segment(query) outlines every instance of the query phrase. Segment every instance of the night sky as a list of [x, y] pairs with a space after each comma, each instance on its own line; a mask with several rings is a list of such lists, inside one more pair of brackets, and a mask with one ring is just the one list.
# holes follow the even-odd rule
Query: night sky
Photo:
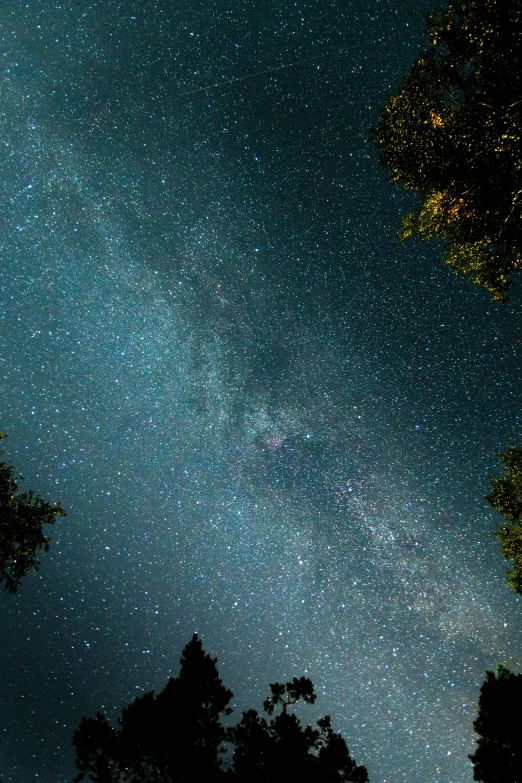
[[506, 306], [444, 267], [437, 244], [397, 243], [401, 214], [415, 199], [388, 184], [367, 136], [382, 106], [425, 45], [423, 16], [432, 0], [262, 0], [250, 3], [224, 0], [101, 0], [92, 3], [3, 0], [0, 15], [2, 84], [0, 153], [1, 413], [5, 457], [24, 474], [24, 487], [61, 504], [69, 514], [52, 529], [53, 543], [38, 572], [27, 575], [17, 595], [0, 594], [0, 779], [5, 783], [65, 783], [75, 775], [71, 738], [82, 716], [104, 711], [112, 721], [131, 699], [177, 675], [181, 650], [196, 630], [234, 695], [235, 714], [261, 704], [270, 682], [307, 674], [320, 694], [306, 721], [329, 713], [357, 762], [368, 767], [371, 783], [471, 783], [476, 702], [485, 671], [501, 661], [517, 672], [522, 664], [522, 623], [517, 596], [505, 586], [506, 564], [492, 535], [500, 519], [482, 501], [499, 466], [496, 453], [510, 444], [522, 445], [522, 330], [519, 286]]

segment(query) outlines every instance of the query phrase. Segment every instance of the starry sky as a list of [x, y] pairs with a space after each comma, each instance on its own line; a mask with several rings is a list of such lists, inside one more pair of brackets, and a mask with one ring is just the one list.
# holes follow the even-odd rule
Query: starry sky
[[0, 779], [5, 783], [66, 783], [75, 775], [71, 737], [82, 716], [104, 711], [111, 721], [132, 698], [176, 676], [182, 648], [196, 630], [234, 695], [235, 712], [260, 705], [270, 682], [307, 674], [320, 694], [306, 721], [329, 713], [358, 763], [368, 766], [371, 783], [472, 783], [473, 722], [483, 672], [501, 662], [518, 671], [522, 663], [522, 626], [518, 599], [505, 585], [505, 565], [493, 533], [499, 521], [483, 501], [501, 449], [521, 442], [522, 365], [520, 291], [515, 285], [510, 303], [501, 306], [443, 265], [437, 245], [396, 243], [401, 214], [415, 199], [388, 184], [367, 136], [383, 105], [427, 41], [422, 33], [428, 0], [261, 0], [255, 3], [221, 0], [106, 0], [74, 2], [3, 0], [1, 12], [0, 327], [1, 429], [9, 434], [3, 450], [24, 476], [24, 485], [67, 509], [39, 572], [28, 575], [16, 596], [0, 594]]

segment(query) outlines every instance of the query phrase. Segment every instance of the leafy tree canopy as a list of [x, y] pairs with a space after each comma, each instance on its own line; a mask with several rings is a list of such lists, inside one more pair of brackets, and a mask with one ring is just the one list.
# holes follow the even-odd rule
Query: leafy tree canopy
[[[244, 713], [241, 722], [233, 728], [225, 728], [220, 719], [232, 713], [228, 705], [232, 697], [219, 678], [215, 660], [203, 651], [201, 640], [195, 635], [183, 651], [179, 678], [170, 679], [164, 690], [156, 696], [151, 692], [139, 697], [123, 710], [117, 730], [99, 712], [94, 719], [83, 718], [73, 738], [79, 772], [77, 783], [86, 778], [93, 783], [182, 783], [186, 781], [248, 781], [252, 783], [285, 783], [289, 780], [366, 783], [368, 779], [366, 769], [353, 763], [342, 736], [333, 732], [329, 716], [318, 721], [318, 728], [304, 727], [289, 708], [300, 700], [312, 705], [316, 698], [311, 680], [302, 677], [284, 685], [271, 684], [271, 696], [264, 702], [265, 710], [272, 718], [268, 721], [253, 710]], [[228, 762], [223, 761], [228, 748]]]
[[492, 671], [486, 672], [486, 679], [481, 688], [478, 716], [473, 725], [479, 736], [475, 753], [469, 757], [474, 764], [474, 779], [486, 783], [518, 783], [522, 778], [522, 744], [520, 740], [522, 733], [522, 716], [520, 710], [520, 705], [522, 698], [522, 674], [512, 674], [506, 667], [499, 665], [496, 676]]
[[508, 583], [518, 594], [522, 596], [522, 449], [515, 447], [508, 447], [505, 453], [498, 454], [505, 469], [505, 475], [491, 479], [493, 490], [485, 499], [491, 506], [501, 512], [506, 524], [501, 525], [496, 533], [501, 542], [502, 552], [505, 558], [513, 561], [513, 567], [508, 572]]
[[[28, 571], [38, 567], [37, 555], [39, 551], [48, 551], [51, 539], [44, 536], [43, 529], [44, 524], [53, 524], [59, 515], [66, 516], [60, 505], [48, 503], [30, 491], [22, 494], [19, 490], [13, 466], [5, 462], [0, 462], [0, 584], [11, 593], [16, 593], [22, 579]], [[5, 433], [0, 433], [0, 441], [6, 437]]]
[[271, 696], [264, 701], [264, 709], [272, 718], [269, 722], [254, 710], [243, 713], [242, 720], [229, 734], [235, 745], [232, 770], [234, 779], [250, 783], [285, 783], [289, 780], [316, 781], [322, 783], [334, 783], [340, 781], [349, 781], [353, 783], [366, 783], [368, 777], [366, 767], [357, 765], [351, 758], [346, 743], [341, 735], [333, 732], [330, 717], [326, 716], [317, 722], [317, 728], [302, 725], [295, 714], [289, 712], [288, 707], [295, 704], [301, 699], [308, 704], [314, 704], [316, 697], [311, 680], [303, 677], [284, 684], [270, 684]]
[[438, 238], [444, 242], [446, 260], [457, 273], [470, 273], [475, 283], [490, 291], [494, 299], [504, 302], [510, 284], [506, 276], [522, 267], [522, 0], [454, 0], [447, 9], [439, 9], [428, 15], [426, 30], [433, 46], [419, 57], [397, 93], [390, 98], [372, 135], [390, 180], [418, 193], [421, 203], [417, 211], [404, 217], [401, 237]]
[[201, 640], [195, 635], [183, 651], [179, 677], [170, 679], [165, 688], [156, 697], [153, 691], [139, 697], [122, 711], [118, 729], [113, 729], [103, 715], [98, 713], [95, 719], [83, 719], [73, 738], [77, 756], [77, 766], [80, 772], [74, 781], [81, 781], [86, 777], [96, 783], [113, 783], [117, 781], [130, 781], [134, 783], [168, 783], [172, 781], [219, 780], [222, 776], [222, 758], [225, 748], [226, 731], [220, 721], [220, 714], [227, 715], [232, 711], [227, 707], [233, 693], [225, 688], [218, 675], [216, 661], [203, 651]]

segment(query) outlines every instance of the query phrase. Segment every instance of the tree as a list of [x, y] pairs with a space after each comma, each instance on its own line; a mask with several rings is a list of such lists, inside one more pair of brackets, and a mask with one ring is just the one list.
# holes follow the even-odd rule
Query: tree
[[503, 554], [505, 558], [513, 561], [513, 567], [508, 572], [508, 583], [518, 594], [522, 596], [522, 449], [515, 447], [508, 447], [505, 453], [498, 453], [506, 472], [504, 476], [491, 479], [493, 490], [485, 499], [490, 505], [501, 513], [506, 523], [500, 526], [495, 534], [500, 540]]
[[220, 716], [231, 714], [228, 705], [232, 695], [219, 678], [215, 660], [203, 651], [201, 640], [195, 635], [183, 651], [179, 677], [170, 679], [165, 688], [156, 697], [153, 691], [139, 697], [122, 711], [118, 729], [111, 728], [106, 718], [98, 713], [95, 719], [83, 719], [73, 738], [77, 756], [77, 766], [81, 773], [74, 780], [80, 782], [86, 777], [94, 783], [113, 783], [117, 781], [131, 781], [135, 783], [170, 783], [174, 781], [215, 781], [223, 778], [222, 757], [225, 747], [226, 731], [220, 721]]
[[[304, 727], [288, 709], [300, 700], [312, 705], [316, 699], [312, 682], [304, 677], [283, 685], [271, 684], [271, 695], [264, 703], [265, 711], [273, 718], [268, 722], [253, 710], [246, 712], [238, 726], [226, 729], [221, 722], [221, 717], [231, 714], [228, 704], [232, 696], [219, 679], [215, 660], [203, 651], [201, 642], [196, 635], [183, 651], [179, 678], [169, 680], [165, 689], [156, 697], [152, 691], [137, 699], [123, 710], [117, 729], [113, 729], [103, 715], [98, 714], [95, 719], [83, 719], [73, 738], [80, 774], [74, 779], [78, 783], [86, 777], [93, 783], [181, 783], [185, 781], [248, 781], [252, 783], [275, 783], [291, 780], [364, 783], [368, 780], [365, 768], [354, 765], [342, 736], [333, 732], [329, 716], [318, 721], [318, 728]], [[227, 766], [222, 762], [227, 740], [233, 747], [232, 763]]]
[[490, 671], [486, 671], [486, 679], [481, 688], [478, 716], [473, 725], [476, 732], [480, 735], [475, 753], [469, 756], [474, 766], [474, 779], [486, 783], [518, 783], [522, 778], [522, 715], [520, 708], [522, 697], [522, 674], [512, 674], [506, 667], [498, 665], [497, 675]]
[[[51, 539], [46, 537], [43, 532], [43, 525], [55, 523], [57, 515], [65, 516], [65, 513], [59, 504], [50, 504], [32, 492], [20, 493], [13, 466], [5, 462], [0, 462], [0, 584], [11, 593], [16, 593], [22, 579], [29, 570], [38, 568], [37, 554], [41, 551], [48, 551]], [[0, 441], [6, 437], [5, 433], [0, 433]]]
[[416, 236], [424, 239], [437, 238], [443, 241], [446, 261], [457, 273], [470, 273], [475, 283], [486, 288], [496, 300], [505, 301], [510, 282], [506, 276], [522, 267], [522, 0], [454, 0], [446, 10], [440, 9], [428, 14], [426, 30], [433, 46], [419, 57], [396, 95], [391, 96], [371, 134], [391, 181], [417, 193], [421, 202], [418, 210], [404, 217], [401, 238]]
[[300, 699], [309, 705], [316, 701], [312, 680], [303, 677], [284, 684], [270, 684], [271, 696], [264, 701], [264, 709], [269, 716], [276, 715], [268, 722], [254, 710], [243, 713], [242, 721], [229, 733], [235, 745], [233, 757], [233, 770], [236, 780], [257, 783], [285, 783], [290, 780], [316, 781], [320, 783], [331, 783], [345, 781], [356, 783], [366, 783], [368, 777], [366, 768], [355, 764], [341, 735], [333, 732], [330, 717], [326, 716], [317, 722], [318, 729], [308, 725], [303, 727], [296, 716], [288, 711], [288, 707], [297, 703]]

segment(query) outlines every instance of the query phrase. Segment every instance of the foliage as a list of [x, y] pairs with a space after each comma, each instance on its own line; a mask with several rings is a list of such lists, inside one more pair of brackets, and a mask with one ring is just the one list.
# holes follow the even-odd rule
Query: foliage
[[[333, 732], [329, 716], [317, 722], [318, 728], [306, 727], [287, 709], [301, 700], [312, 705], [316, 698], [311, 681], [304, 677], [283, 685], [276, 683], [271, 685], [271, 695], [265, 702], [265, 709], [273, 718], [268, 722], [253, 710], [246, 712], [237, 726], [226, 729], [219, 719], [232, 713], [228, 706], [232, 695], [219, 678], [215, 660], [203, 651], [201, 642], [195, 634], [183, 652], [179, 677], [171, 680], [156, 697], [152, 691], [138, 698], [123, 710], [117, 730], [112, 728], [105, 717], [98, 713], [95, 719], [83, 718], [73, 738], [80, 774], [74, 779], [78, 783], [86, 777], [93, 783], [179, 783], [185, 781], [248, 781], [252, 783], [276, 783], [291, 780], [364, 783], [368, 780], [365, 768], [356, 765], [350, 757], [344, 738]], [[233, 745], [232, 759], [227, 768], [223, 761], [227, 741]]]
[[[44, 524], [53, 524], [59, 515], [66, 516], [60, 505], [48, 503], [32, 492], [20, 493], [13, 466], [5, 462], [0, 462], [0, 584], [11, 593], [16, 593], [22, 579], [28, 571], [38, 567], [37, 552], [48, 550], [51, 539], [44, 536], [43, 529]], [[4, 433], [0, 433], [0, 441], [6, 437]]]
[[440, 9], [428, 14], [426, 30], [433, 47], [418, 58], [397, 94], [390, 97], [372, 134], [381, 160], [392, 181], [418, 193], [421, 203], [418, 211], [404, 217], [401, 237], [439, 238], [445, 245], [445, 260], [457, 273], [470, 273], [475, 283], [490, 291], [494, 299], [504, 301], [510, 284], [507, 275], [522, 268], [522, 0], [454, 0], [446, 10]]
[[507, 523], [500, 526], [496, 534], [500, 540], [504, 557], [513, 561], [513, 567], [508, 573], [508, 583], [518, 594], [522, 596], [522, 449], [515, 447], [508, 447], [505, 453], [498, 453], [506, 472], [504, 476], [491, 479], [493, 489], [492, 493], [485, 498], [490, 505], [501, 513]]
[[218, 675], [216, 661], [203, 651], [201, 640], [195, 635], [183, 651], [179, 677], [170, 679], [165, 688], [156, 697], [153, 691], [139, 697], [122, 711], [118, 729], [111, 728], [106, 718], [98, 712], [96, 719], [83, 719], [73, 738], [77, 756], [77, 766], [81, 773], [74, 780], [80, 781], [87, 777], [96, 783], [113, 783], [117, 781], [130, 781], [134, 783], [166, 783], [171, 781], [220, 780], [222, 776], [222, 756], [225, 749], [226, 729], [220, 724], [220, 714], [228, 715], [231, 711], [227, 706], [233, 694], [224, 687]]
[[499, 665], [497, 675], [490, 671], [486, 672], [486, 679], [481, 688], [478, 716], [473, 725], [476, 732], [480, 735], [475, 753], [469, 757], [474, 765], [474, 779], [486, 783], [518, 783], [522, 778], [522, 721], [520, 707], [522, 696], [522, 674], [512, 674], [506, 667]]
[[[242, 720], [230, 733], [235, 746], [233, 757], [233, 769], [235, 780], [256, 783], [285, 783], [289, 780], [321, 781], [321, 783], [333, 783], [337, 781], [351, 781], [355, 783], [365, 783], [368, 779], [366, 768], [355, 764], [341, 735], [333, 732], [330, 717], [326, 716], [317, 722], [318, 728], [309, 726], [303, 727], [295, 714], [289, 713], [287, 708], [302, 699], [306, 704], [314, 704], [316, 697], [311, 680], [303, 677], [285, 685], [276, 683], [270, 685], [272, 695], [264, 701], [264, 709], [270, 715], [277, 714], [268, 722], [254, 710], [243, 713]], [[281, 711], [276, 713], [277, 707], [281, 707]]]

